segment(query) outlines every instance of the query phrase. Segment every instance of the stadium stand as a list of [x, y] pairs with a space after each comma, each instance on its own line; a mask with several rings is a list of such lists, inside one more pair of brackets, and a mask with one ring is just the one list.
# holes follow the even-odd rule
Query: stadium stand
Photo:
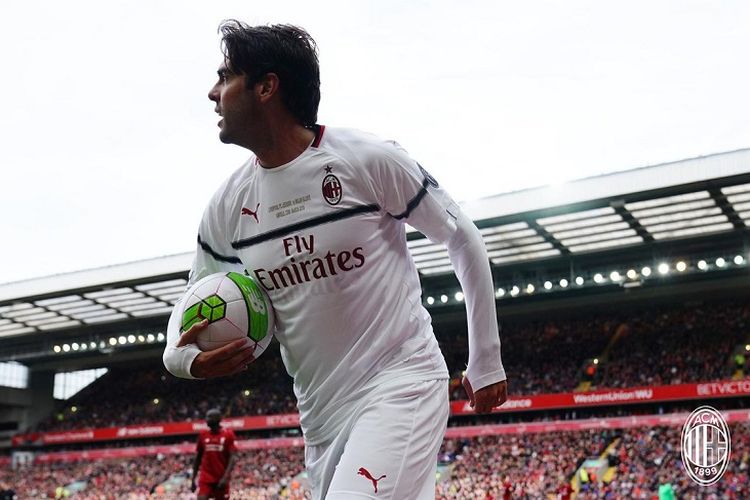
[[[730, 424], [735, 449], [723, 482], [708, 489], [701, 489], [684, 476], [679, 459], [679, 427], [658, 425], [617, 428], [622, 422], [610, 421], [611, 428], [591, 428], [575, 431], [566, 430], [541, 432], [545, 426], [519, 433], [516, 425], [510, 434], [451, 437], [445, 440], [439, 455], [440, 473], [436, 498], [543, 498], [577, 490], [579, 498], [643, 498], [663, 484], [671, 484], [678, 498], [689, 497], [746, 498], [750, 491], [750, 424], [746, 421]], [[78, 498], [122, 498], [128, 495], [138, 498], [153, 494], [166, 498], [181, 498], [188, 493], [191, 454], [160, 454], [127, 459], [112, 459], [96, 461], [46, 462], [14, 471], [7, 469], [0, 471], [0, 487], [12, 484], [22, 498], [52, 495], [62, 485], [73, 491], [80, 491]], [[304, 498], [306, 484], [304, 479], [302, 449], [298, 446], [253, 449], [242, 452], [234, 475], [233, 490], [239, 498]], [[587, 481], [575, 484], [583, 461], [594, 458], [604, 461], [602, 478], [598, 478], [592, 469], [587, 474]], [[747, 421], [748, 413], [743, 413], [738, 417]], [[483, 428], [481, 432], [491, 432], [493, 428]]]
[[[511, 399], [495, 414], [477, 417], [468, 411], [460, 379], [467, 353], [463, 305], [456, 282], [445, 267], [445, 251], [412, 231], [407, 237], [423, 280], [425, 305], [430, 311], [451, 372], [452, 418], [439, 458], [438, 498], [639, 498], [653, 498], [661, 490], [671, 490], [677, 498], [749, 498], [750, 447], [748, 353], [750, 349], [750, 284], [748, 280], [747, 225], [750, 220], [750, 149], [578, 181], [557, 190], [542, 188], [468, 203], [465, 208], [481, 229], [495, 275], [505, 363], [510, 379]], [[9, 489], [21, 498], [193, 498], [188, 490], [195, 435], [209, 406], [221, 408], [243, 444], [231, 488], [236, 498], [307, 498], [307, 493], [292, 388], [274, 348], [238, 377], [199, 382], [174, 379], [160, 365], [165, 315], [184, 288], [191, 255], [187, 254], [0, 286], [0, 362], [18, 362], [29, 369], [28, 389], [0, 388], [0, 500]], [[680, 428], [688, 412], [700, 404], [712, 404], [730, 419], [733, 453], [723, 480], [707, 489], [696, 486], [680, 467]], [[109, 372], [68, 400], [55, 401], [51, 396], [54, 374], [103, 367]]]
[[[504, 324], [505, 353], [507, 368], [518, 377], [510, 381], [513, 395], [572, 392], [580, 383], [582, 366], [586, 360], [598, 357], [602, 362], [590, 388], [621, 388], [730, 380], [733, 374], [732, 349], [746, 337], [750, 306], [730, 301], [667, 308], [663, 307], [639, 308], [635, 316], [625, 316], [617, 312], [590, 317], [572, 318], [549, 318], [542, 322], [521, 323], [517, 321]], [[235, 377], [198, 383], [174, 378], [161, 367], [152, 363], [111, 368], [108, 373], [66, 402], [66, 406], [37, 425], [33, 431], [46, 432], [158, 422], [201, 420], [209, 407], [220, 407], [227, 416], [242, 416], [295, 413], [295, 402], [290, 380], [281, 364], [277, 349], [273, 349], [253, 365], [247, 372]], [[442, 342], [453, 378], [450, 398], [462, 401], [466, 396], [460, 381], [461, 370], [467, 356], [466, 335]], [[523, 341], [529, 338], [538, 339], [533, 343]], [[614, 338], [615, 330], [622, 334]]]

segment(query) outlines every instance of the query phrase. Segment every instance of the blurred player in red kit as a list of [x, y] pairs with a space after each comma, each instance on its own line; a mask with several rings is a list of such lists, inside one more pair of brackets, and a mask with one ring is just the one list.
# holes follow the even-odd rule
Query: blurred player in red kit
[[221, 415], [219, 409], [210, 409], [206, 415], [206, 420], [209, 430], [200, 432], [197, 444], [197, 453], [193, 469], [191, 492], [196, 490], [196, 477], [198, 481], [198, 499], [202, 500], [211, 498], [218, 499], [229, 499], [229, 483], [231, 472], [235, 462], [235, 433], [231, 430], [221, 428]]

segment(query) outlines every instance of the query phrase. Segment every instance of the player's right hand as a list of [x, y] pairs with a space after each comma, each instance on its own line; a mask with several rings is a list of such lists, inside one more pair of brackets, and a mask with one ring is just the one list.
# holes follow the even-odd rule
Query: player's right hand
[[[192, 376], [198, 378], [213, 378], [235, 374], [247, 369], [248, 364], [254, 360], [255, 344], [246, 338], [234, 341], [220, 348], [214, 350], [201, 352], [193, 361], [190, 370]], [[175, 346], [180, 347], [189, 344], [194, 344], [200, 332], [208, 326], [208, 320], [204, 320], [199, 323], [194, 324], [191, 328], [183, 333]]]

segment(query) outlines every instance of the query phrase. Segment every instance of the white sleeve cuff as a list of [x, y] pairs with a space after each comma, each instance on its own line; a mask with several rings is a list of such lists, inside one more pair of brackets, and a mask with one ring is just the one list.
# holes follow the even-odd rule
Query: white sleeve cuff
[[176, 347], [181, 334], [180, 329], [180, 321], [183, 311], [183, 301], [181, 298], [175, 305], [168, 322], [166, 346], [163, 355], [163, 363], [167, 370], [173, 375], [180, 378], [193, 379], [197, 379], [191, 373], [191, 366], [194, 360], [201, 352], [197, 345], [193, 344], [189, 344], [181, 347]]
[[195, 344], [189, 344], [181, 347], [176, 347], [169, 345], [166, 346], [163, 356], [163, 361], [166, 368], [172, 375], [180, 378], [193, 379], [198, 379], [192, 375], [190, 371], [193, 361], [202, 352]]
[[499, 370], [487, 374], [481, 375], [473, 373], [471, 370], [467, 369], [466, 373], [466, 377], [469, 381], [474, 391], [502, 381], [507, 380], [504, 368], [501, 367]]

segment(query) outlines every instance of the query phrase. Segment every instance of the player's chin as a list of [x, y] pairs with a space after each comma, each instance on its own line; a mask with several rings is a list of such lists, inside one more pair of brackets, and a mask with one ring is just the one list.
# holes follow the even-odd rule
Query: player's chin
[[234, 140], [230, 130], [229, 130], [224, 122], [220, 126], [219, 138], [222, 143], [229, 144], [234, 144]]

